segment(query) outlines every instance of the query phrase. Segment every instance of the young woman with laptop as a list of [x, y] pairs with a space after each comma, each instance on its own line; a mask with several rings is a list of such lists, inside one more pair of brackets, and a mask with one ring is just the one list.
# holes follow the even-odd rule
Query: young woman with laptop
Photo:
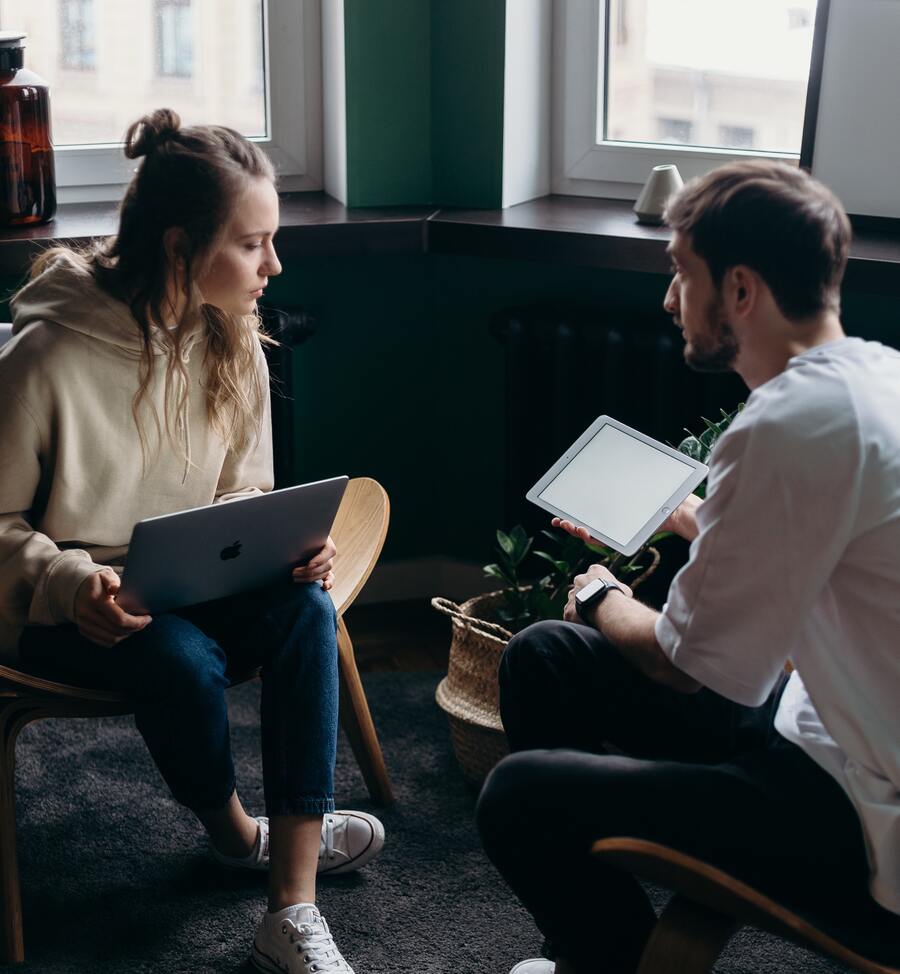
[[[366, 813], [334, 811], [333, 782], [339, 705], [335, 612], [329, 594], [335, 549], [330, 540], [308, 563], [274, 586], [153, 616], [129, 614], [115, 600], [132, 526], [142, 519], [267, 492], [273, 485], [268, 375], [256, 302], [281, 267], [273, 243], [280, 219], [273, 167], [262, 151], [227, 127], [182, 125], [174, 111], [158, 109], [132, 125], [126, 136], [125, 156], [140, 161], [122, 204], [117, 235], [86, 250], [54, 247], [34, 262], [29, 281], [13, 298], [13, 337], [0, 354], [0, 653], [70, 682], [101, 681], [135, 696], [137, 725], [174, 798], [194, 812], [209, 834], [214, 856], [226, 866], [269, 870], [268, 910], [256, 930], [252, 960], [261, 971], [352, 973], [315, 905], [317, 872], [348, 872], [370, 861], [384, 844], [382, 824]], [[236, 792], [225, 699], [230, 674], [262, 665], [262, 755], [266, 816], [248, 816]]]

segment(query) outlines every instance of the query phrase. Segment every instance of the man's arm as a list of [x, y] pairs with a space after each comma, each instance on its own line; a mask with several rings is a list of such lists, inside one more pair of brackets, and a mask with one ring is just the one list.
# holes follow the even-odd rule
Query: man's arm
[[[610, 642], [620, 654], [652, 680], [682, 693], [694, 693], [703, 688], [701, 684], [676, 667], [663, 652], [655, 636], [655, 626], [659, 613], [632, 598], [630, 589], [626, 586], [621, 592], [610, 590], [592, 613], [592, 623]], [[621, 585], [605, 567], [593, 564], [585, 575], [576, 576], [564, 616], [567, 621], [582, 622], [575, 609], [574, 593], [598, 577]]]

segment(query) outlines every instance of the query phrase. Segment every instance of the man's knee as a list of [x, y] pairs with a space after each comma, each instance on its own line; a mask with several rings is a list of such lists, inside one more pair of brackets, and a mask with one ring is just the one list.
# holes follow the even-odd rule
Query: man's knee
[[525, 825], [529, 810], [538, 805], [533, 799], [544, 791], [542, 769], [551, 752], [538, 750], [512, 754], [503, 759], [488, 775], [479, 797], [476, 809], [476, 822], [486, 848], [489, 848], [505, 835], [509, 835], [517, 823]]
[[544, 620], [528, 627], [511, 638], [503, 654], [499, 669], [499, 678], [501, 689], [507, 689], [524, 679], [529, 682], [533, 681], [536, 673], [552, 667], [554, 659], [558, 657], [566, 644], [567, 631], [571, 624], [558, 620]]

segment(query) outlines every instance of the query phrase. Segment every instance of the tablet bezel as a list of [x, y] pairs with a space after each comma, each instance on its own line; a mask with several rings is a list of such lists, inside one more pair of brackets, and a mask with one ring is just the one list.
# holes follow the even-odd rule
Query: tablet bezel
[[[526, 498], [537, 506], [588, 530], [594, 540], [627, 556], [634, 555], [659, 528], [675, 508], [681, 504], [708, 475], [709, 469], [706, 465], [667, 445], [607, 415], [600, 415], [526, 494]], [[541, 493], [581, 451], [603, 427], [608, 425], [680, 461], [692, 470], [674, 493], [648, 518], [640, 529], [625, 543], [615, 541], [587, 523], [556, 507], [540, 497]]]

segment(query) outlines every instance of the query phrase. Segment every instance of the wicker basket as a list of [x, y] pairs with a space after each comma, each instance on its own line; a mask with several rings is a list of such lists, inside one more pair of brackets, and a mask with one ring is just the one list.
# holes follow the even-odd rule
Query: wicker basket
[[448, 716], [453, 747], [462, 772], [471, 784], [479, 786], [489, 771], [508, 751], [499, 713], [497, 671], [503, 651], [512, 634], [501, 626], [484, 620], [481, 616], [494, 615], [503, 599], [503, 592], [497, 591], [473, 598], [459, 605], [444, 598], [432, 598], [432, 607], [450, 617], [452, 622], [452, 636], [447, 676], [440, 683], [436, 692], [436, 701]]
[[[450, 617], [452, 624], [452, 635], [447, 676], [440, 683], [436, 692], [436, 701], [448, 716], [453, 748], [464, 777], [474, 786], [480, 786], [487, 774], [508, 751], [499, 712], [497, 672], [501, 656], [512, 633], [501, 625], [485, 620], [496, 616], [504, 597], [502, 591], [494, 591], [470, 599], [458, 605], [447, 599], [436, 597], [431, 600], [432, 607]], [[655, 548], [650, 548], [651, 562], [647, 569], [629, 585], [634, 589], [655, 571], [661, 557]]]

